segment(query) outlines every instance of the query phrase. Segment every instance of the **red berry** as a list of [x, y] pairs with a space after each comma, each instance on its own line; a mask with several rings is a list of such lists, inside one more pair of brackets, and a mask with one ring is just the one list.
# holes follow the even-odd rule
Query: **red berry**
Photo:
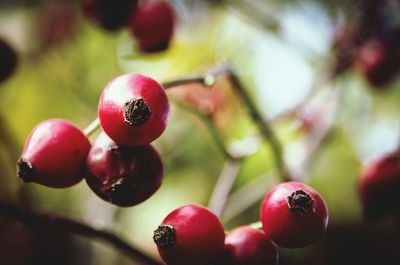
[[126, 25], [129, 19], [137, 4], [137, 0], [83, 0], [83, 11], [86, 17], [90, 20], [108, 30], [116, 30], [121, 28]]
[[263, 232], [257, 229], [253, 228], [249, 226], [243, 226], [235, 229], [226, 235], [225, 240], [225, 248], [227, 253], [228, 259], [230, 265], [273, 265], [277, 264], [278, 258], [278, 254], [276, 246], [269, 240]]
[[223, 253], [224, 247], [224, 238], [225, 236], [223, 226], [218, 217], [206, 208], [198, 205], [188, 205], [177, 209], [172, 212], [167, 216], [159, 227], [155, 230], [153, 239], [157, 245], [160, 254], [162, 258], [167, 264], [176, 265], [203, 265], [212, 263]]
[[399, 51], [397, 51], [397, 48], [391, 47], [387, 45], [381, 41], [377, 40], [373, 40], [368, 42], [361, 47], [357, 57], [355, 61], [355, 67], [367, 80], [372, 86], [377, 87], [381, 87], [386, 85], [396, 77], [399, 70], [400, 64], [400, 58]]
[[150, 145], [138, 147], [121, 146], [112, 141], [104, 132], [96, 140], [91, 149], [88, 155], [87, 162], [87, 173], [86, 180], [90, 188], [101, 198], [109, 202], [119, 206], [133, 206], [146, 200], [157, 191], [161, 184], [163, 177], [163, 164], [157, 152]]
[[36, 126], [31, 132], [26, 142], [21, 156], [17, 164], [17, 174], [24, 182], [35, 182], [49, 187], [62, 188], [71, 186], [82, 180], [84, 173], [85, 161], [91, 145], [87, 138], [80, 129], [68, 121], [59, 119], [51, 119], [43, 122]]
[[100, 98], [98, 112], [102, 128], [116, 143], [133, 146], [144, 145], [148, 144], [160, 136], [165, 129], [169, 114], [169, 103], [165, 92], [161, 85], [154, 80], [141, 74], [132, 73], [120, 76], [111, 81], [104, 90]]
[[328, 214], [326, 205], [320, 194], [310, 187], [301, 183], [292, 181], [280, 184], [272, 189], [266, 196], [262, 204], [260, 212], [260, 217], [263, 227], [264, 232], [273, 242], [282, 247], [289, 248], [295, 248], [307, 246], [315, 242], [320, 239], [326, 229], [328, 221]]
[[17, 56], [14, 50], [5, 42], [1, 39], [0, 40], [0, 82], [1, 82], [7, 79], [14, 71], [16, 67], [17, 63]]
[[400, 154], [390, 154], [370, 163], [364, 167], [360, 175], [358, 185], [361, 198], [363, 205], [365, 216], [370, 219], [380, 218], [388, 214], [400, 214], [400, 205], [398, 202], [398, 195], [400, 191]]
[[154, 52], [166, 50], [174, 33], [175, 13], [173, 8], [167, 1], [146, 1], [141, 3], [140, 3], [136, 10], [133, 14], [130, 23], [130, 30], [137, 40], [141, 51], [146, 52]]

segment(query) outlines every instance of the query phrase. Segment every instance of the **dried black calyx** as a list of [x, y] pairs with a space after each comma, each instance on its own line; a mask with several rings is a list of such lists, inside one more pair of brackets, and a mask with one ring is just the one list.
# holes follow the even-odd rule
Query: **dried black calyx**
[[288, 198], [288, 204], [289, 210], [296, 213], [300, 215], [304, 214], [311, 208], [313, 201], [310, 195], [306, 192], [302, 190], [297, 190], [291, 194]]
[[135, 98], [137, 99], [132, 99], [126, 102], [124, 106], [124, 121], [130, 125], [133, 126], [139, 126], [144, 124], [149, 118], [152, 113], [152, 112], [148, 104], [144, 99], [140, 98]]
[[163, 248], [163, 249], [171, 247], [175, 244], [176, 240], [176, 233], [174, 227], [170, 225], [160, 225], [154, 232], [153, 239], [156, 244], [159, 248]]
[[119, 178], [111, 184], [106, 193], [108, 197], [110, 202], [118, 204], [123, 202], [130, 198], [129, 194], [132, 194], [132, 185], [126, 181], [125, 182], [124, 178]]
[[23, 180], [25, 182], [29, 182], [34, 181], [34, 180], [36, 177], [36, 172], [34, 168], [30, 162], [20, 157], [17, 163], [17, 176]]

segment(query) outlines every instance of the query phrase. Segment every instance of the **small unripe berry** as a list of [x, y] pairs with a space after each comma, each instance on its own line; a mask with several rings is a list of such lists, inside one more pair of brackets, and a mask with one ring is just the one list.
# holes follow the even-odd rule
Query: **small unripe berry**
[[109, 138], [105, 133], [101, 133], [94, 143], [88, 155], [87, 162], [87, 174], [85, 178], [90, 188], [101, 198], [109, 202], [119, 206], [132, 206], [143, 202], [156, 192], [160, 186], [163, 178], [163, 167], [162, 162], [157, 152], [150, 146], [131, 147], [118, 145]]
[[0, 40], [0, 82], [1, 82], [7, 79], [14, 71], [16, 67], [17, 63], [17, 57], [16, 53], [9, 44], [8, 44], [1, 39]]
[[141, 2], [133, 14], [130, 23], [130, 29], [137, 41], [141, 51], [146, 52], [155, 52], [162, 51], [168, 48], [169, 44], [174, 32], [175, 14], [173, 7], [167, 2], [162, 0], [160, 1], [147, 1]]
[[108, 30], [116, 30], [121, 28], [126, 25], [129, 19], [137, 4], [137, 0], [83, 0], [83, 11], [86, 17], [90, 20]]
[[172, 212], [167, 216], [159, 227], [155, 230], [153, 239], [157, 245], [159, 253], [164, 261], [169, 265], [198, 265], [213, 264], [224, 251], [224, 238], [225, 236], [223, 227], [218, 217], [206, 208], [198, 205], [188, 205], [177, 209]]
[[320, 194], [310, 187], [302, 183], [293, 181], [280, 184], [272, 189], [266, 196], [262, 204], [260, 212], [260, 217], [266, 236], [270, 238], [273, 242], [282, 247], [289, 248], [295, 248], [304, 247], [313, 243], [321, 238], [326, 229], [328, 221], [328, 216], [327, 207], [323, 199]]
[[59, 119], [51, 119], [43, 122], [36, 126], [31, 132], [26, 142], [21, 156], [17, 164], [17, 174], [24, 182], [35, 182], [46, 186], [58, 188], [63, 188], [71, 186], [77, 183], [83, 179], [86, 158], [90, 148], [90, 142], [80, 129], [68, 121]]
[[234, 265], [276, 265], [278, 260], [278, 254], [276, 246], [266, 236], [264, 232], [249, 226], [243, 226], [235, 229], [228, 233], [225, 238], [226, 260], [225, 264]]
[[100, 121], [103, 129], [112, 140], [119, 144], [133, 146], [146, 145], [158, 138], [166, 128], [169, 114], [169, 104], [168, 99], [164, 90], [160, 84], [154, 80], [141, 74], [132, 73], [120, 76], [112, 80], [105, 88], [100, 97], [98, 111]]
[[400, 205], [398, 201], [398, 195], [400, 191], [400, 154], [390, 154], [369, 163], [363, 169], [360, 175], [358, 185], [359, 191], [363, 206], [365, 217], [369, 219], [377, 219], [389, 214], [400, 214]]

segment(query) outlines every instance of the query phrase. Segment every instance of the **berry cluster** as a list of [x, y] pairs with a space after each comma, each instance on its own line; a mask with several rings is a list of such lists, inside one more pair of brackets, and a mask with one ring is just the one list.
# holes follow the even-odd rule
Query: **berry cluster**
[[49, 187], [62, 188], [69, 187], [79, 182], [85, 177], [89, 186], [100, 198], [120, 206], [128, 206], [135, 205], [149, 198], [160, 186], [163, 176], [163, 166], [159, 155], [149, 144], [161, 135], [165, 129], [169, 114], [169, 102], [162, 86], [152, 79], [143, 75], [134, 73], [123, 75], [112, 80], [103, 91], [101, 95], [98, 108], [100, 124], [105, 132], [100, 134], [92, 147], [87, 137], [79, 128], [65, 120], [53, 119], [42, 122], [34, 128], [27, 139], [21, 156], [17, 163], [17, 174], [24, 182], [35, 182]]
[[345, 28], [341, 30], [336, 38], [336, 54], [338, 58], [337, 72], [341, 72], [351, 66], [358, 72], [362, 74], [369, 83], [374, 87], [382, 87], [390, 83], [396, 77], [400, 70], [400, 25], [399, 21], [400, 7], [398, 4], [393, 5], [393, 2], [389, 0], [380, 1], [374, 0], [361, 1], [359, 9], [360, 15], [356, 16], [356, 20], [351, 22]]
[[363, 169], [360, 175], [358, 184], [360, 196], [363, 204], [365, 217], [369, 219], [377, 219], [382, 218], [388, 215], [400, 215], [400, 205], [398, 202], [398, 192], [400, 189], [400, 153], [396, 153], [394, 154], [390, 154], [380, 158], [366, 165]]
[[189, 205], [176, 209], [168, 215], [154, 232], [153, 238], [158, 248], [161, 257], [168, 264], [180, 265], [187, 264], [199, 265], [216, 264], [239, 265], [258, 265], [277, 264], [278, 256], [276, 245], [286, 248], [297, 248], [309, 245], [321, 238], [327, 226], [328, 214], [326, 205], [320, 194], [310, 187], [304, 184], [292, 181], [283, 183], [275, 187], [266, 195], [260, 210], [260, 218], [262, 225], [262, 231], [250, 226], [238, 227], [225, 235], [222, 223], [213, 213], [206, 208], [196, 205]]
[[84, 0], [83, 5], [83, 10], [86, 17], [97, 24], [108, 30], [116, 30], [126, 26], [135, 38], [141, 51], [146, 52], [156, 52], [165, 50], [168, 46], [173, 35], [175, 20], [175, 13], [173, 8], [167, 1], [161, 0], [150, 1], [124, 0], [115, 1], [111, 0]]

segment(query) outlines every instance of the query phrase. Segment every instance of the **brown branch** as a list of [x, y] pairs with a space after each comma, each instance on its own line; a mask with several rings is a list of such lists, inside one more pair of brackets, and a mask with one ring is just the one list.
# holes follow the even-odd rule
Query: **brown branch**
[[38, 228], [53, 229], [73, 234], [92, 239], [100, 239], [112, 245], [117, 249], [131, 258], [136, 261], [151, 265], [161, 265], [161, 263], [141, 252], [122, 239], [110, 232], [96, 229], [87, 225], [71, 219], [51, 214], [40, 214], [27, 209], [23, 209], [4, 201], [0, 201], [0, 214], [27, 225]]

